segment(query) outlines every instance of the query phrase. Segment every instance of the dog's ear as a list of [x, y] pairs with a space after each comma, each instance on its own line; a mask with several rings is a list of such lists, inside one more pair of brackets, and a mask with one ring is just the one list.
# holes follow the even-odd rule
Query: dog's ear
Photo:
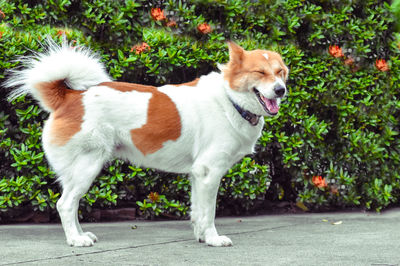
[[229, 52], [230, 62], [236, 63], [240, 63], [242, 60], [244, 54], [244, 50], [242, 47], [231, 41], [228, 41]]

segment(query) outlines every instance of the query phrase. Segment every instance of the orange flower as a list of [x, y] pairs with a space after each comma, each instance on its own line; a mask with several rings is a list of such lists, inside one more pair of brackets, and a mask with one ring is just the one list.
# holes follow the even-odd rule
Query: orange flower
[[173, 27], [177, 26], [177, 25], [176, 21], [172, 20], [169, 20], [166, 24], [167, 27]]
[[166, 19], [165, 14], [164, 16], [164, 11], [160, 8], [152, 8], [150, 13], [153, 19], [157, 21], [160, 21]]
[[150, 47], [147, 43], [143, 42], [142, 44], [142, 48], [143, 50], [147, 50], [150, 51]]
[[345, 56], [344, 55], [341, 48], [337, 45], [332, 45], [334, 46], [329, 46], [329, 52], [331, 56], [332, 54], [332, 56], [337, 58], [341, 57]]
[[349, 56], [348, 58], [344, 60], [344, 64], [350, 66], [354, 64], [354, 59], [353, 58]]
[[331, 193], [334, 194], [338, 195], [339, 193], [337, 186], [333, 186], [335, 185], [331, 186]]
[[150, 192], [150, 195], [149, 193], [148, 198], [153, 202], [158, 202], [160, 199], [160, 197], [158, 193], [156, 192]]
[[4, 19], [6, 16], [4, 12], [0, 10], [0, 20]]
[[210, 25], [206, 23], [201, 23], [203, 24], [199, 24], [197, 27], [198, 31], [199, 31], [203, 34], [207, 34], [211, 32], [212, 30]]
[[384, 72], [389, 70], [389, 66], [388, 65], [384, 59], [377, 59], [375, 63], [376, 68], [380, 71]]
[[77, 41], [76, 40], [72, 40], [71, 42], [70, 49], [72, 49], [73, 50], [78, 48]]
[[150, 46], [146, 43], [144, 42], [139, 45], [139, 44], [133, 46], [130, 51], [133, 52], [134, 50], [136, 54], [139, 54], [145, 51], [150, 51]]
[[0, 31], [0, 39], [1, 39], [4, 33], [5, 32]]
[[312, 182], [316, 187], [321, 188], [327, 187], [327, 184], [325, 178], [324, 178], [320, 176], [313, 176], [312, 181]]

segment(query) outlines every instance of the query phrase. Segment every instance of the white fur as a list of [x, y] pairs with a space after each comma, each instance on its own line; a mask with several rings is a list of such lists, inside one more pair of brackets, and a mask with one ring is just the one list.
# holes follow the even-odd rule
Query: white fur
[[32, 56], [19, 58], [25, 68], [22, 70], [11, 70], [10, 76], [4, 84], [5, 87], [19, 87], [13, 90], [8, 99], [11, 100], [28, 93], [35, 97], [46, 111], [51, 111], [48, 107], [44, 105], [35, 87], [39, 83], [62, 79], [66, 79], [68, 86], [77, 90], [85, 90], [91, 86], [98, 84], [101, 82], [112, 81], [105, 69], [104, 65], [100, 61], [100, 57], [92, 52], [88, 48], [82, 47], [72, 47], [65, 41], [60, 47], [51, 39], [47, 37], [46, 44], [46, 52]]
[[[43, 138], [44, 150], [51, 165], [59, 176], [59, 180], [63, 188], [63, 193], [57, 205], [68, 244], [72, 246], [90, 246], [98, 239], [90, 232], [83, 232], [79, 224], [77, 213], [80, 199], [87, 191], [104, 164], [116, 157], [128, 160], [132, 163], [165, 171], [190, 174], [192, 184], [191, 205], [191, 218], [196, 239], [212, 246], [228, 246], [233, 244], [229, 238], [218, 234], [214, 223], [217, 192], [221, 178], [232, 165], [245, 155], [253, 152], [255, 144], [261, 133], [264, 124], [263, 119], [255, 126], [250, 125], [235, 109], [229, 98], [233, 99], [240, 105], [256, 113], [265, 114], [254, 93], [233, 91], [225, 81], [221, 73], [213, 72], [201, 78], [196, 86], [163, 86], [158, 89], [169, 96], [175, 104], [179, 112], [182, 126], [181, 135], [177, 140], [163, 142], [163, 147], [156, 152], [144, 155], [134, 146], [129, 131], [135, 128], [139, 128], [146, 123], [148, 105], [151, 94], [142, 92], [121, 92], [105, 86], [95, 86], [99, 83], [110, 80], [98, 58], [85, 49], [71, 49], [65, 44], [60, 47], [51, 44], [48, 52], [29, 59], [27, 69], [15, 72], [7, 86], [22, 86], [12, 94], [12, 98], [27, 92], [31, 93], [40, 101], [34, 87], [39, 82], [66, 79], [67, 84], [72, 88], [78, 90], [86, 89], [83, 98], [85, 113], [80, 131], [76, 134], [62, 147], [51, 143], [51, 125], [54, 118], [51, 114], [44, 127]], [[263, 93], [272, 88], [263, 88], [258, 84]]]
[[[279, 84], [280, 85], [284, 86], [282, 87], [286, 87], [286, 86], [282, 79], [278, 77], [275, 77], [275, 82], [271, 83], [266, 83], [268, 84], [262, 83], [260, 82], [254, 85], [260, 92], [265, 97], [269, 99], [271, 99], [276, 98], [274, 90], [274, 87]], [[277, 98], [278, 101], [281, 101], [279, 100], [281, 99]]]

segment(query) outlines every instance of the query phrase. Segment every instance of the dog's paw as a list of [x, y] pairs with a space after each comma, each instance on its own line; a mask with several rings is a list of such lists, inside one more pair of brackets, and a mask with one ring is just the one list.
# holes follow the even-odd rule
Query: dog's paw
[[233, 244], [231, 240], [231, 239], [226, 236], [215, 236], [207, 238], [205, 242], [210, 246], [218, 247], [227, 246], [232, 246]]
[[201, 243], [205, 242], [204, 231], [202, 234], [200, 228], [198, 225], [194, 224], [193, 223], [194, 234], [197, 241]]
[[[68, 239], [67, 240], [68, 245], [69, 245], [73, 247], [86, 247], [93, 246], [95, 241], [97, 240], [96, 236], [93, 234], [90, 236], [86, 234], [82, 234], [82, 235], [75, 236]], [[95, 240], [91, 238], [94, 237], [95, 239]]]
[[95, 234], [94, 234], [90, 232], [84, 232], [83, 235], [88, 236], [91, 240], [92, 238], [93, 242], [97, 242], [98, 240], [98, 239]]

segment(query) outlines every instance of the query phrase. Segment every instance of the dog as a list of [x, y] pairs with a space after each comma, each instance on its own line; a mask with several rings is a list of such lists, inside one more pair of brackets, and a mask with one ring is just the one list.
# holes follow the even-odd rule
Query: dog
[[78, 220], [79, 200], [88, 190], [105, 163], [117, 157], [142, 166], [170, 172], [190, 174], [191, 184], [191, 219], [196, 239], [211, 246], [229, 246], [233, 244], [230, 238], [218, 234], [214, 222], [215, 218], [216, 200], [220, 180], [230, 167], [244, 156], [253, 152], [264, 125], [264, 116], [274, 116], [278, 114], [280, 103], [287, 93], [286, 83], [289, 70], [278, 53], [266, 50], [247, 51], [233, 42], [228, 42], [229, 62], [219, 66], [219, 71], [212, 72], [193, 81], [177, 85], [152, 86], [113, 81], [106, 71], [99, 56], [86, 47], [72, 47], [65, 41], [60, 45], [48, 39], [45, 52], [23, 59], [24, 68], [12, 70], [4, 86], [13, 89], [9, 97], [9, 101], [25, 94], [31, 94], [50, 115], [44, 126], [42, 138], [44, 151], [49, 163], [56, 173], [62, 189], [62, 195], [56, 205], [69, 246], [92, 246], [98, 239], [93, 233], [83, 231]]

